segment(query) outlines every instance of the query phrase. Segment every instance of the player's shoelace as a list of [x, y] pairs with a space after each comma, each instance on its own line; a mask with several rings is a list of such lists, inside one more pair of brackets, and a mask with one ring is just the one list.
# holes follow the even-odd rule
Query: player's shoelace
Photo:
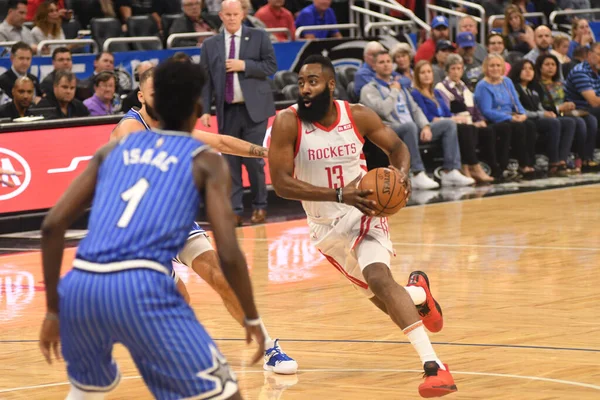
[[267, 363], [269, 365], [275, 365], [278, 363], [286, 361], [295, 361], [290, 357], [284, 352], [283, 352], [278, 344], [278, 339], [276, 339], [273, 347], [266, 350], [266, 355], [269, 359]]

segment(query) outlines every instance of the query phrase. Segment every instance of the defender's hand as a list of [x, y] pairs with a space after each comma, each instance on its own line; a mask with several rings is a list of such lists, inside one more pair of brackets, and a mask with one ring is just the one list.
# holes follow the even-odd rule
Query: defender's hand
[[57, 360], [61, 359], [59, 346], [60, 344], [60, 332], [59, 321], [56, 316], [53, 318], [46, 317], [43, 322], [40, 333], [39, 347], [48, 364], [52, 364], [52, 351]]
[[260, 325], [253, 326], [249, 326], [245, 325], [246, 333], [246, 341], [248, 345], [253, 340], [258, 346], [257, 352], [254, 355], [251, 360], [251, 365], [255, 364], [264, 357], [265, 353], [265, 338]]

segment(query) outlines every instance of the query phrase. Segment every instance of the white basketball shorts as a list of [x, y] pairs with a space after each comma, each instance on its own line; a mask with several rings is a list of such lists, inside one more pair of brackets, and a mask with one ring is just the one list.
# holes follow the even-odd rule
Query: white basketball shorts
[[391, 255], [395, 255], [390, 237], [387, 218], [375, 217], [370, 217], [363, 214], [357, 209], [353, 209], [330, 225], [320, 224], [314, 222], [309, 219], [308, 223], [312, 241], [315, 246], [335, 268], [339, 270], [355, 287], [369, 298], [374, 296], [365, 280], [362, 271], [369, 265], [375, 263], [382, 263], [390, 267]]

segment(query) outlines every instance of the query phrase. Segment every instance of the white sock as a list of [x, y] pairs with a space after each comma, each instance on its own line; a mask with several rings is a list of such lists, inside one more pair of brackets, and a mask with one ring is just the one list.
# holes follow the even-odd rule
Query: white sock
[[85, 392], [72, 385], [71, 386], [70, 391], [67, 396], [65, 400], [105, 400], [105, 392]]
[[414, 305], [419, 305], [423, 304], [426, 300], [426, 294], [425, 290], [421, 287], [417, 286], [407, 286], [409, 287], [404, 287], [404, 288], [407, 292], [413, 301]]
[[264, 324], [261, 319], [261, 323], [260, 326], [264, 336], [265, 336], [265, 349], [268, 349], [274, 347], [274, 342], [269, 335], [267, 330]]
[[422, 321], [419, 321], [403, 329], [403, 332], [408, 338], [420, 357], [423, 364], [429, 361], [435, 361], [439, 365], [441, 369], [445, 370], [444, 366], [437, 356], [432, 346], [428, 336], [424, 328]]

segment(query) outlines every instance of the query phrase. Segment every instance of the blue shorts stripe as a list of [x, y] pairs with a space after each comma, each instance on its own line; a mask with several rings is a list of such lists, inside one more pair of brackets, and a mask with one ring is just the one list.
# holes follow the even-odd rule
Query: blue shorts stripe
[[[63, 278], [60, 285], [61, 307], [61, 336], [64, 357], [68, 364], [69, 377], [77, 387], [89, 391], [111, 390], [118, 382], [119, 376], [118, 368], [112, 357], [113, 343], [119, 342], [126, 346], [154, 396], [159, 399], [176, 399], [205, 395], [209, 398], [220, 394], [226, 386], [230, 393], [233, 386], [237, 391], [237, 384], [232, 373], [212, 340], [196, 318], [193, 311], [184, 301], [171, 278], [162, 273], [146, 269], [135, 269], [112, 273], [95, 273], [74, 269]], [[211, 375], [217, 368], [220, 374]]]

